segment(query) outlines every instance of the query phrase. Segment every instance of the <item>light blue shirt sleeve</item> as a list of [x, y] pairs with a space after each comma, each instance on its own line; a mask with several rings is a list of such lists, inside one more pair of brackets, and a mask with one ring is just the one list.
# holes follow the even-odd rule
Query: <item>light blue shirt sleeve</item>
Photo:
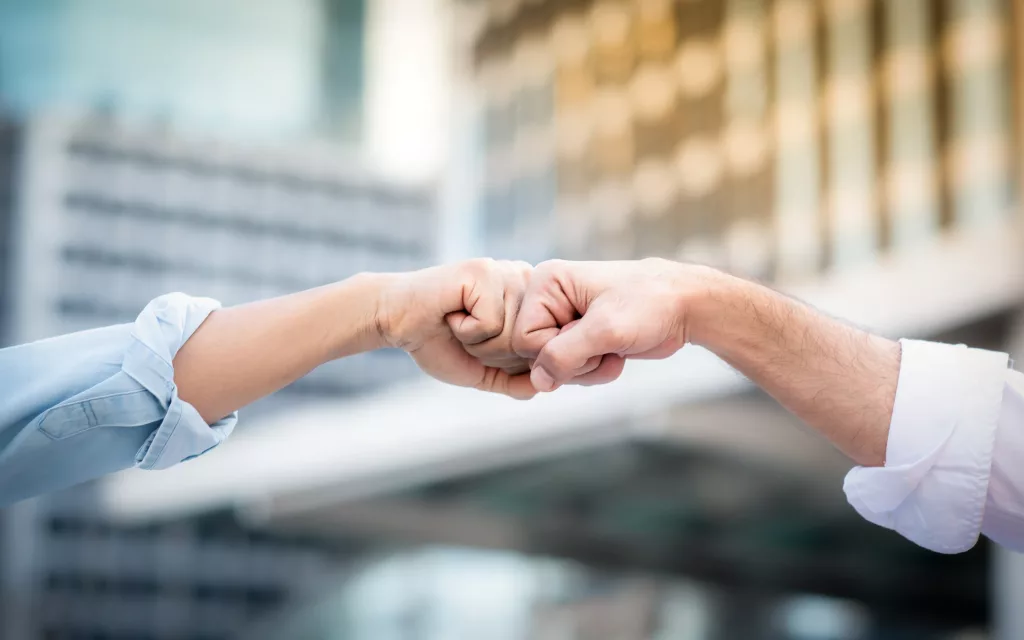
[[179, 349], [219, 303], [213, 300], [176, 293], [159, 297], [148, 304], [133, 324], [117, 325], [62, 336], [0, 350], [0, 506], [46, 492], [57, 490], [134, 466], [144, 469], [163, 469], [205, 453], [223, 441], [235, 427], [237, 413], [209, 426], [194, 407], [180, 399], [174, 382], [173, 359]]

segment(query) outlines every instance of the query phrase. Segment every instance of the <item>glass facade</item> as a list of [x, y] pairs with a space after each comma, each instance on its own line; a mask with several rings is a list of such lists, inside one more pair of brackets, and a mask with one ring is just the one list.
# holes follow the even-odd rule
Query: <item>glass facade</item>
[[276, 138], [320, 132], [347, 139], [357, 137], [362, 88], [363, 32], [363, 0], [269, 0], [253, 4], [240, 0], [162, 2], [158, 0], [0, 0], [0, 108], [21, 115], [56, 109], [109, 111], [121, 118], [168, 125], [181, 129], [245, 137]]

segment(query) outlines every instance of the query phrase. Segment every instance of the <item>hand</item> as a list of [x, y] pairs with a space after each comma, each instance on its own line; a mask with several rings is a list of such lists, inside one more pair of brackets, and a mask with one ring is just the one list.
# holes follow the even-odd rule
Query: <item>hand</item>
[[537, 391], [550, 391], [565, 383], [598, 384], [612, 381], [622, 373], [625, 358], [664, 358], [674, 353], [688, 342], [687, 321], [688, 300], [707, 289], [714, 272], [709, 269], [658, 259], [636, 261], [598, 262], [549, 261], [541, 264], [533, 271], [513, 334], [513, 347], [522, 358], [537, 359], [530, 378]]
[[532, 267], [525, 263], [479, 259], [392, 276], [378, 303], [377, 328], [387, 345], [407, 350], [423, 371], [443, 382], [499, 393], [526, 400], [535, 394], [528, 373], [530, 369], [528, 361], [518, 356], [512, 349], [512, 331]]

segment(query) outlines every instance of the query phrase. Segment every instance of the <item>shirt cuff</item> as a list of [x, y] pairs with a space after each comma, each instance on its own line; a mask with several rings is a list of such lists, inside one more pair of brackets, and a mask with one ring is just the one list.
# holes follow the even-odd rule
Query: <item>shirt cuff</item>
[[147, 439], [136, 455], [135, 465], [143, 469], [164, 469], [202, 454], [218, 445], [229, 436], [237, 421], [237, 412], [209, 426], [195, 408], [180, 398], [174, 380], [173, 359], [181, 347], [209, 315], [221, 306], [217, 301], [207, 298], [194, 298], [178, 292], [158, 297], [148, 304], [136, 320], [132, 330], [132, 341], [125, 355], [122, 370], [151, 393], [165, 410], [165, 414], [159, 426]]
[[844, 489], [851, 505], [867, 520], [893, 530], [921, 546], [941, 553], [957, 553], [971, 549], [980, 535], [990, 473], [993, 446], [1008, 365], [1006, 354], [935, 343], [904, 340], [897, 391], [890, 425], [885, 467], [852, 469], [846, 478]]

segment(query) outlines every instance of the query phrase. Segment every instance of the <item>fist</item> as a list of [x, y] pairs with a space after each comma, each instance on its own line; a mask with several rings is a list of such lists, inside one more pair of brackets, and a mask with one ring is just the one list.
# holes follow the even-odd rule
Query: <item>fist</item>
[[620, 375], [626, 358], [665, 358], [687, 343], [686, 313], [688, 301], [706, 287], [712, 270], [658, 259], [636, 261], [590, 262], [549, 261], [538, 266], [531, 276], [513, 334], [513, 348], [520, 357], [536, 361], [530, 378], [536, 391], [551, 391], [564, 383], [597, 384], [612, 381]]
[[477, 259], [394, 276], [390, 285], [385, 287], [378, 305], [378, 329], [388, 345], [406, 350], [423, 371], [446, 383], [500, 393], [526, 400], [535, 394], [529, 375], [529, 362], [515, 353], [512, 347], [512, 331], [533, 268], [526, 263]]

